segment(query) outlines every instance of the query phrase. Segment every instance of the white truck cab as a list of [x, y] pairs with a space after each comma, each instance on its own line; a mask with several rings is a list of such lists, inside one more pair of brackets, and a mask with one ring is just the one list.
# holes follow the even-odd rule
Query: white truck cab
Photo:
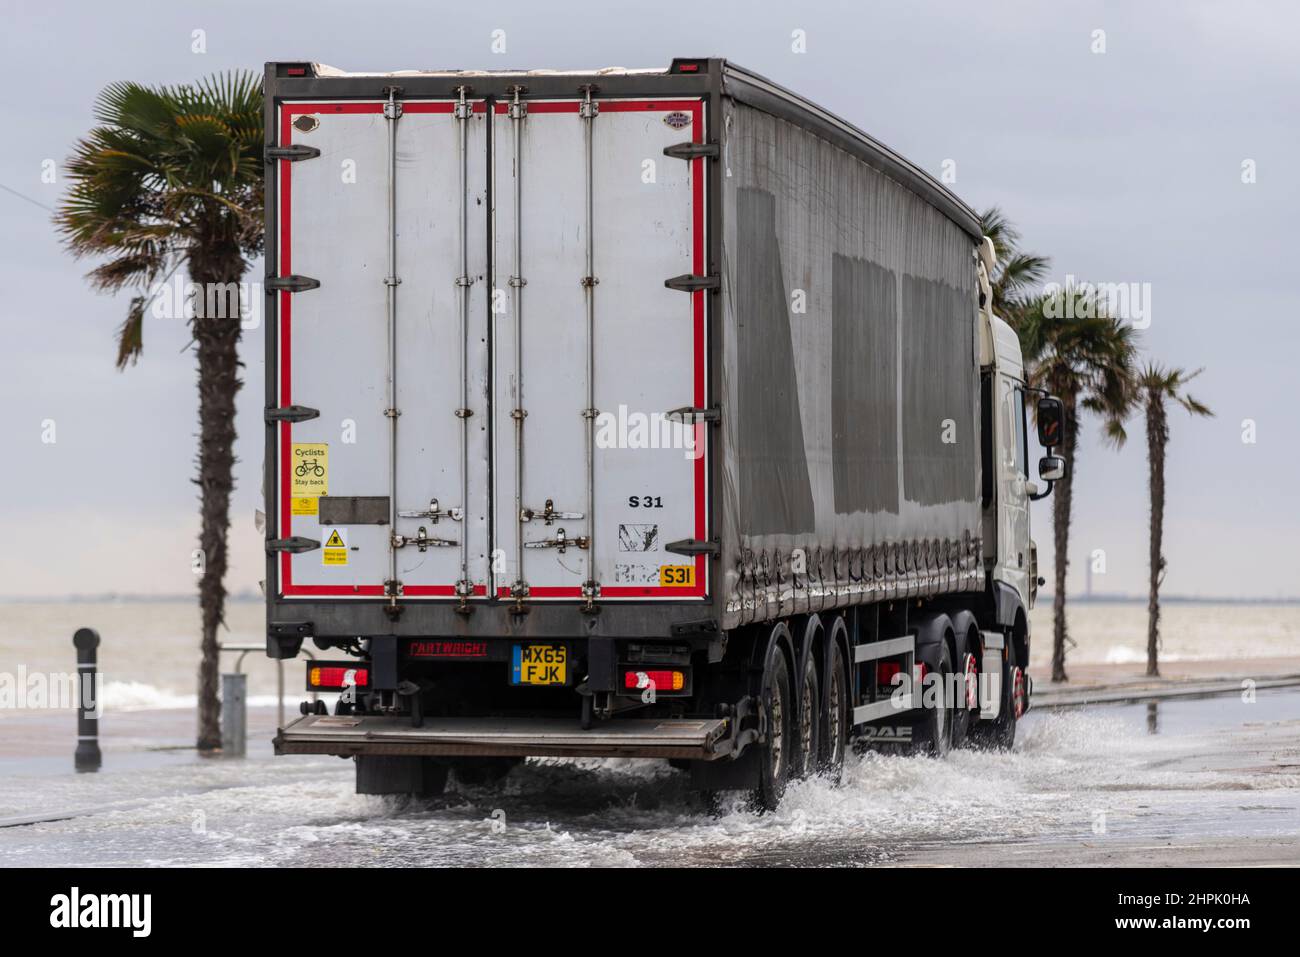
[[[1038, 586], [1037, 551], [1030, 534], [1029, 503], [1049, 493], [1052, 483], [1064, 476], [1065, 461], [1051, 453], [1050, 444], [1043, 438], [1059, 434], [1060, 401], [1028, 385], [1019, 338], [1012, 326], [992, 312], [992, 296], [989, 281], [994, 255], [991, 241], [986, 237], [979, 253], [978, 270], [980, 285], [979, 335], [986, 449], [983, 462], [989, 473], [984, 476], [984, 538], [991, 546], [992, 579], [1013, 590], [1026, 610], [1033, 606]], [[1039, 462], [1039, 473], [1046, 485], [1046, 491], [1028, 477], [1028, 441], [1031, 394], [1037, 409], [1041, 443], [1048, 446], [1049, 454]]]

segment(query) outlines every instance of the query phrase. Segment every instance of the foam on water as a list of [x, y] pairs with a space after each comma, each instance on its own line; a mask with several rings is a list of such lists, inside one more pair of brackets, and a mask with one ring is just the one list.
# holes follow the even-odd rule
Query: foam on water
[[[1295, 810], [1297, 775], [1214, 770], [1206, 757], [1232, 750], [1237, 732], [1149, 736], [1111, 711], [1030, 713], [1011, 753], [956, 751], [943, 760], [869, 753], [849, 756], [839, 787], [819, 778], [791, 784], [777, 812], [761, 815], [728, 798], [718, 816], [709, 816], [689, 789], [689, 777], [659, 761], [536, 758], [516, 768], [497, 787], [453, 787], [438, 800], [396, 799], [354, 795], [351, 762], [321, 759], [205, 763], [177, 773], [147, 772], [115, 783], [118, 798], [155, 796], [97, 815], [0, 833], [0, 859], [26, 862], [69, 860], [101, 864], [352, 865], [706, 865], [780, 862], [886, 864], [915, 848], [1033, 841], [1076, 845], [1094, 839], [1099, 820], [1111, 835], [1164, 838], [1185, 828], [1210, 833], [1266, 833]], [[84, 777], [58, 785], [63, 803], [73, 804], [72, 791], [90, 786]], [[1228, 823], [1242, 804], [1256, 809], [1239, 823]]]

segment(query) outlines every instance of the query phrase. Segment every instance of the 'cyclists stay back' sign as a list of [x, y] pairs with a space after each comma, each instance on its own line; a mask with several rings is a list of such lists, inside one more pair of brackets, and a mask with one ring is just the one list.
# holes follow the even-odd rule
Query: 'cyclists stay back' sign
[[291, 508], [293, 516], [314, 516], [318, 514], [318, 497], [328, 493], [328, 443], [293, 443], [290, 467], [292, 475]]

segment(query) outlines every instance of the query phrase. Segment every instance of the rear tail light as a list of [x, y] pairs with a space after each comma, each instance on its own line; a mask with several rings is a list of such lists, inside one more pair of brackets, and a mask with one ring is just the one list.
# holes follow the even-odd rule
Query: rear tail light
[[877, 662], [877, 675], [876, 680], [878, 686], [890, 686], [894, 683], [895, 677], [902, 672], [902, 665], [896, 662], [882, 661]]
[[686, 681], [684, 672], [680, 670], [627, 670], [624, 676], [624, 683], [625, 689], [645, 690], [650, 688], [663, 692], [682, 691], [685, 687]]
[[307, 669], [307, 690], [316, 691], [339, 691], [352, 686], [364, 688], [369, 687], [369, 671], [367, 667], [349, 663], [310, 663]]

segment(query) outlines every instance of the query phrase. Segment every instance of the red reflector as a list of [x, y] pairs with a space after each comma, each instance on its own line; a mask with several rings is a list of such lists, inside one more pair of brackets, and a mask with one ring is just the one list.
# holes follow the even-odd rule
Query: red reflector
[[305, 67], [288, 67], [286, 70], [286, 75], [291, 76], [304, 76], [306, 72]]
[[309, 672], [309, 684], [316, 688], [341, 688], [353, 685], [360, 687], [368, 687], [368, 668], [350, 668], [334, 666], [312, 667]]
[[881, 661], [877, 663], [877, 685], [888, 686], [893, 684], [894, 679], [902, 670], [901, 664], [894, 662]]
[[641, 690], [651, 688], [667, 691], [682, 690], [684, 686], [684, 672], [671, 670], [653, 670], [649, 671], [625, 671], [625, 688]]
[[679, 72], [697, 72], [699, 68], [699, 64], [681, 64], [679, 67]]

